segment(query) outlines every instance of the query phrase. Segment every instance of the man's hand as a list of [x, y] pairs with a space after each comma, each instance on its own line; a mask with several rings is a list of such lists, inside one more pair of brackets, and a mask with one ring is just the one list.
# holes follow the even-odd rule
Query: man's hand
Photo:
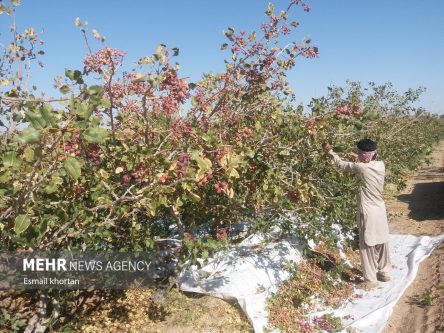
[[331, 149], [331, 145], [329, 143], [325, 142], [322, 146], [325, 153], [326, 153], [330, 152], [332, 148]]
[[351, 162], [357, 162], [358, 160], [358, 155], [354, 153], [349, 153], [348, 152], [347, 157]]
[[331, 145], [327, 142], [326, 142], [321, 146], [323, 146], [323, 150], [329, 159], [331, 159], [334, 157], [329, 153], [333, 150], [332, 149]]

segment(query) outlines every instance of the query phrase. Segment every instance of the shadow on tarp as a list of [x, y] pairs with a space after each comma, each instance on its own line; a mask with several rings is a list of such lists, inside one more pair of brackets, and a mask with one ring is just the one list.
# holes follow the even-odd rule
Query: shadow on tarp
[[408, 217], [417, 221], [434, 220], [444, 219], [444, 182], [438, 182], [420, 183], [415, 185], [411, 194], [405, 194], [398, 196], [398, 199], [403, 202], [408, 203], [408, 209], [410, 210]]

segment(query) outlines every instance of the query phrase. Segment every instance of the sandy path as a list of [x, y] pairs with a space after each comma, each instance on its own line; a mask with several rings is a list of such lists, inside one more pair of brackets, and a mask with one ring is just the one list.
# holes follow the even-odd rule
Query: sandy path
[[[391, 234], [436, 235], [444, 233], [444, 141], [440, 142], [433, 154], [433, 163], [429, 166], [423, 165], [409, 182], [407, 188], [398, 196], [396, 201], [388, 202], [388, 212], [396, 216], [389, 224]], [[441, 244], [432, 254], [432, 255], [421, 263], [415, 280], [406, 291], [395, 307], [391, 318], [382, 333], [427, 333], [444, 332], [444, 244]], [[423, 306], [418, 300], [418, 296], [428, 291], [432, 291], [434, 305]]]

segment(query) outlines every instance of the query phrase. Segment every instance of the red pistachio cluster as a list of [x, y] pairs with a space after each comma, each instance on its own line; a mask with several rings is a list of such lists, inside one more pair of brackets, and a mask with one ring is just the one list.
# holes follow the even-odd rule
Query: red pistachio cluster
[[224, 180], [223, 182], [219, 182], [214, 184], [214, 188], [216, 189], [216, 193], [219, 194], [220, 194], [225, 191], [226, 191], [228, 186], [226, 182]]
[[135, 180], [137, 183], [141, 183], [147, 179], [152, 176], [152, 170], [148, 167], [149, 163], [147, 162], [140, 162], [135, 165], [134, 168], [135, 171], [132, 172], [131, 175]]
[[188, 137], [192, 130], [192, 128], [190, 122], [181, 117], [178, 117], [170, 122], [170, 124], [171, 132], [176, 139], [183, 139], [187, 137]]
[[96, 53], [92, 53], [86, 56], [84, 60], [84, 67], [83, 74], [87, 75], [92, 72], [102, 74], [107, 68], [114, 70], [119, 66], [120, 66], [126, 53], [117, 49], [103, 48]]
[[239, 131], [236, 135], [236, 140], [238, 141], [242, 141], [250, 139], [253, 137], [253, 130], [250, 128], [247, 127], [240, 130]]
[[178, 77], [177, 71], [170, 69], [166, 74], [161, 86], [160, 89], [165, 92], [165, 95], [160, 96], [159, 101], [160, 107], [163, 113], [167, 115], [171, 115], [180, 111], [180, 105], [186, 102], [190, 95], [189, 92], [189, 86], [187, 81]]
[[217, 234], [216, 236], [217, 240], [222, 241], [226, 239], [228, 235], [228, 229], [226, 228], [218, 228], [217, 230]]
[[309, 120], [311, 121], [307, 121], [306, 126], [306, 128], [310, 135], [315, 136], [316, 136], [317, 132], [317, 129], [313, 120]]
[[191, 242], [194, 242], [196, 239], [191, 233], [187, 232], [184, 233], [184, 237], [187, 241]]
[[96, 165], [100, 165], [101, 161], [100, 155], [101, 149], [99, 145], [90, 143], [84, 143], [81, 138], [79, 132], [75, 131], [70, 139], [64, 145], [64, 150], [70, 155], [74, 157], [77, 156], [82, 155], [89, 161]]
[[186, 176], [187, 172], [187, 167], [189, 163], [190, 159], [190, 154], [185, 152], [184, 152], [179, 155], [179, 159], [176, 165], [179, 171], [179, 176], [182, 177]]
[[126, 103], [127, 104], [122, 104], [120, 109], [124, 112], [127, 113], [134, 113], [141, 114], [143, 111], [142, 107], [140, 105], [137, 101], [131, 100]]
[[119, 81], [115, 81], [111, 86], [111, 90], [110, 91], [107, 85], [105, 88], [105, 90], [108, 94], [108, 96], [112, 96], [114, 100], [115, 105], [116, 104], [126, 96], [126, 93], [125, 84]]
[[346, 118], [351, 119], [356, 116], [360, 114], [362, 111], [360, 107], [358, 106], [353, 106], [351, 107], [347, 104], [341, 104], [336, 110], [336, 115], [339, 120], [342, 120]]
[[123, 179], [124, 185], [128, 185], [130, 182], [132, 178], [132, 176], [127, 174], [123, 176]]
[[218, 164], [222, 166], [222, 160], [228, 153], [228, 148], [226, 147], [217, 147], [215, 153], [215, 160]]
[[198, 185], [200, 187], [204, 186], [206, 183], [214, 178], [213, 174], [210, 172], [206, 172], [203, 177], [199, 180]]
[[[129, 94], [135, 94], [141, 96], [152, 96], [153, 94], [151, 85], [146, 81], [141, 79], [140, 75], [131, 73], [125, 73], [124, 77], [126, 84], [126, 89]], [[147, 73], [148, 76], [152, 73]]]
[[297, 190], [292, 190], [287, 192], [287, 194], [290, 200], [294, 203], [298, 203], [300, 199], [299, 191], [296, 189]]

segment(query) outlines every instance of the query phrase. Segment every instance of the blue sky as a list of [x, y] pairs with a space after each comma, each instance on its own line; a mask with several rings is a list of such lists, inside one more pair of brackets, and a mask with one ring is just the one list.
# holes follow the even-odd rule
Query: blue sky
[[[343, 85], [347, 79], [365, 82], [373, 81], [380, 84], [390, 80], [399, 91], [424, 85], [428, 90], [423, 96], [420, 104], [433, 113], [444, 113], [444, 24], [442, 18], [444, 11], [444, 0], [417, 1], [409, 0], [373, 1], [335, 0], [328, 1], [310, 0], [311, 11], [307, 14], [299, 7], [292, 11], [291, 20], [298, 20], [302, 25], [293, 31], [294, 39], [299, 41], [303, 36], [310, 36], [320, 49], [320, 58], [313, 60], [301, 60], [291, 72], [288, 78], [299, 102], [308, 103], [312, 97], [319, 97], [326, 94], [328, 85]], [[32, 26], [38, 31], [44, 27], [45, 55], [43, 59], [46, 69], [33, 71], [33, 81], [43, 90], [48, 90], [57, 74], [63, 74], [65, 67], [81, 69], [86, 50], [81, 34], [73, 22], [76, 17], [89, 21], [90, 28], [94, 28], [107, 38], [109, 45], [127, 52], [126, 62], [134, 61], [142, 56], [152, 54], [159, 43], [180, 49], [179, 61], [182, 75], [190, 77], [190, 81], [197, 81], [202, 73], [212, 71], [216, 72], [224, 68], [223, 60], [229, 53], [220, 51], [220, 45], [226, 41], [221, 31], [229, 26], [249, 32], [257, 29], [265, 18], [264, 13], [269, 1], [257, 0], [217, 0], [161, 1], [148, 0], [118, 1], [93, 1], [79, 0], [75, 1], [23, 0], [17, 11], [17, 23], [20, 30]], [[10, 21], [4, 14], [0, 18], [1, 43], [5, 42], [3, 33], [7, 31]], [[277, 9], [284, 9], [288, 1], [273, 1]]]

